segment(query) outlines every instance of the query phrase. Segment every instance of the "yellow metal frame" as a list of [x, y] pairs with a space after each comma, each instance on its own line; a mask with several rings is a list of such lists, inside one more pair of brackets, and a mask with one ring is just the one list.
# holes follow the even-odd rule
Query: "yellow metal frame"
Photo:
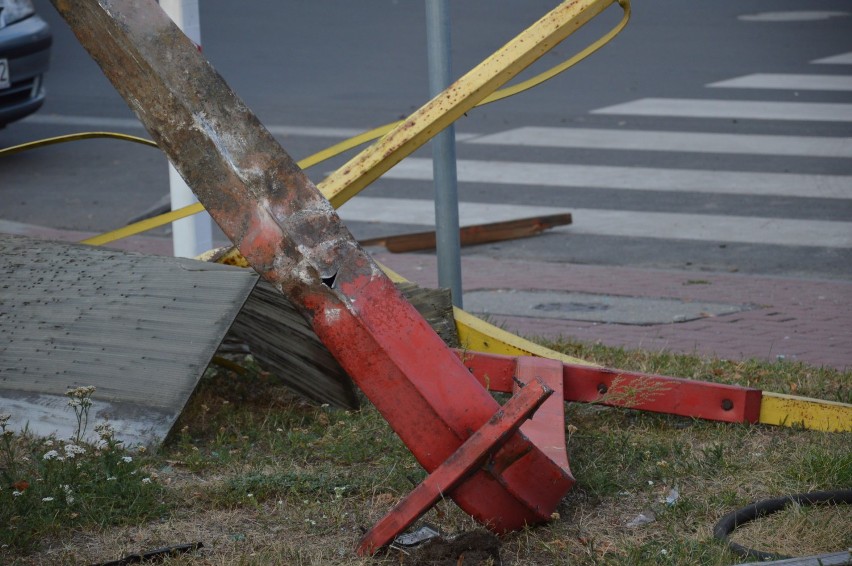
[[339, 207], [439, 132], [444, 129], [567, 37], [612, 4], [615, 0], [569, 0], [561, 4], [493, 54], [411, 115], [378, 141], [338, 169], [318, 186], [326, 197], [335, 207]]
[[763, 424], [781, 426], [794, 427], [831, 432], [852, 432], [852, 406], [843, 403], [827, 401], [770, 392], [763, 392], [759, 422]]

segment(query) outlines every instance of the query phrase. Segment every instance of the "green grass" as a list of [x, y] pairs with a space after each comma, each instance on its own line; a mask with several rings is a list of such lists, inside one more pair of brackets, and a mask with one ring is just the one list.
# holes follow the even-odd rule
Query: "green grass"
[[73, 439], [37, 438], [25, 431], [18, 435], [7, 429], [5, 417], [0, 417], [2, 436], [0, 443], [0, 476], [4, 484], [0, 492], [0, 534], [0, 559], [6, 551], [28, 551], [46, 537], [77, 528], [105, 528], [112, 525], [149, 520], [163, 515], [165, 511], [165, 492], [148, 464], [151, 460], [143, 451], [126, 449], [114, 439], [110, 427], [99, 427], [100, 441], [96, 444], [82, 442], [80, 431]]
[[[173, 544], [203, 541], [206, 548], [194, 555], [167, 559], [168, 564], [416, 564], [417, 557], [393, 550], [374, 559], [357, 559], [352, 552], [360, 536], [424, 477], [424, 472], [368, 401], [360, 411], [341, 411], [309, 404], [289, 393], [276, 379], [249, 363], [249, 372], [243, 375], [216, 367], [209, 369], [162, 449], [155, 455], [92, 447], [72, 465], [42, 459], [49, 446], [29, 436], [6, 436], [15, 446], [5, 452], [4, 471], [26, 469], [31, 487], [17, 497], [3, 486], [0, 522], [14, 528], [1, 530], [0, 563], [81, 564], [117, 559], [127, 554]], [[556, 521], [504, 536], [499, 545], [503, 564], [731, 564], [739, 560], [710, 535], [713, 525], [723, 514], [758, 499], [791, 493], [852, 486], [852, 436], [785, 428], [724, 424], [594, 405], [571, 404], [567, 406], [568, 454], [577, 483], [560, 506]], [[642, 352], [562, 341], [545, 345], [610, 367], [745, 385], [849, 402], [852, 374], [793, 363], [736, 362]], [[849, 516], [829, 511], [816, 521], [805, 513], [784, 518], [792, 527], [783, 533], [767, 529], [753, 536], [767, 549], [785, 545], [788, 531], [801, 535], [800, 547], [831, 552], [831, 542], [807, 535], [809, 525], [841, 531]], [[440, 502], [424, 519], [450, 533], [469, 532], [479, 527], [449, 500]], [[653, 513], [655, 521], [634, 528], [626, 525], [641, 513]], [[62, 485], [75, 485], [73, 507], [63, 503]], [[673, 506], [664, 501], [674, 487], [680, 494]], [[143, 485], [139, 476], [154, 478]]]

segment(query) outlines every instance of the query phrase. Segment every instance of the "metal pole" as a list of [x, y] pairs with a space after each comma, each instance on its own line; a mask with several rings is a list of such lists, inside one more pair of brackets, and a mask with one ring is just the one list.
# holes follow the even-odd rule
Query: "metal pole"
[[[451, 125], [435, 136], [432, 142], [435, 198], [436, 241], [439, 286], [451, 289], [453, 305], [462, 308], [462, 295], [456, 158], [454, 125]], [[450, 58], [450, 29], [449, 0], [426, 0], [427, 46], [430, 96], [434, 97], [444, 90], [452, 81]]]
[[[208, 212], [202, 212], [172, 223], [173, 253], [175, 257], [195, 257], [212, 248], [212, 222]], [[201, 43], [200, 30], [200, 22], [198, 0], [159, 0], [160, 6], [190, 40], [200, 47]], [[171, 207], [174, 210], [196, 203], [197, 199], [173, 165], [169, 164], [169, 176]]]

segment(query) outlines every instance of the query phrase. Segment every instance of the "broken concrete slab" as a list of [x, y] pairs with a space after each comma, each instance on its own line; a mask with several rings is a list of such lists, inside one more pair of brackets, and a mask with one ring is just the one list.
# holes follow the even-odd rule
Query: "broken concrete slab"
[[35, 434], [68, 437], [77, 426], [64, 392], [78, 386], [95, 386], [89, 431], [97, 421], [108, 420], [117, 430], [117, 436], [129, 444], [155, 445], [166, 436], [259, 277], [251, 271], [187, 259], [160, 257], [0, 234], [0, 412], [12, 414], [10, 422], [17, 429], [27, 426]]

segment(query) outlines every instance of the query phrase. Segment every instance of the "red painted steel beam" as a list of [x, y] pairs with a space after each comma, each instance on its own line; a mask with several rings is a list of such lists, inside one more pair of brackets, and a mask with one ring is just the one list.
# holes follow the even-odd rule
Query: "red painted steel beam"
[[655, 412], [734, 423], [757, 423], [759, 419], [762, 391], [752, 388], [601, 368], [564, 364], [564, 375], [565, 383], [564, 396], [566, 400], [600, 403]]
[[360, 541], [357, 552], [361, 555], [371, 555], [388, 544], [400, 533], [413, 523], [443, 497], [450, 494], [479, 467], [489, 467], [487, 461], [534, 412], [547, 402], [553, 391], [539, 379], [533, 379], [516, 393], [493, 417], [465, 441], [463, 445], [439, 466], [375, 525]]
[[556, 360], [527, 356], [517, 358], [516, 370], [513, 391], [516, 395], [525, 386], [536, 381], [541, 381], [554, 391], [554, 395], [547, 400], [529, 421], [521, 427], [521, 432], [542, 450], [553, 461], [570, 473], [565, 436], [565, 403], [563, 399], [563, 364]]
[[[189, 41], [154, 2], [133, 0], [52, 0], [71, 28], [187, 182], [212, 217], [258, 273], [289, 298], [311, 324], [315, 332], [390, 424], [428, 472], [435, 470], [500, 408], [360, 247], [329, 204], [290, 157]], [[488, 468], [479, 470], [453, 492], [454, 500], [469, 514], [499, 533], [547, 520], [574, 479], [520, 434], [516, 434], [508, 441]]]
[[[562, 364], [563, 378], [563, 400], [568, 401], [591, 402], [601, 404], [724, 422], [758, 423], [762, 396], [761, 390], [739, 386], [714, 383], [595, 367], [566, 364]], [[457, 355], [481, 383], [492, 391], [511, 392], [516, 361], [514, 357], [458, 350]]]

